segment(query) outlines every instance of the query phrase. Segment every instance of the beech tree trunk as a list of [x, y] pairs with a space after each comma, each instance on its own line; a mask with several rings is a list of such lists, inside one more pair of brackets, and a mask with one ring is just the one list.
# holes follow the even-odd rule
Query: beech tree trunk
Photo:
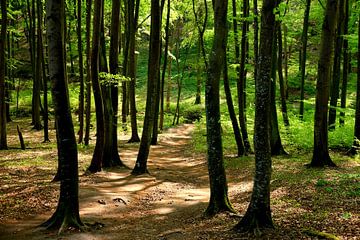
[[66, 77], [65, 64], [66, 60], [63, 52], [64, 40], [63, 22], [64, 16], [64, 1], [49, 0], [47, 10], [47, 31], [49, 50], [49, 72], [52, 89], [52, 93], [58, 140], [58, 152], [60, 172], [60, 196], [57, 208], [55, 212], [49, 220], [42, 224], [42, 226], [51, 229], [58, 229], [59, 233], [70, 228], [75, 229], [81, 229], [83, 225], [80, 219], [79, 212], [78, 189], [78, 167], [77, 148], [73, 125], [71, 116], [70, 107]]
[[339, 97], [340, 82], [341, 70], [341, 57], [343, 46], [343, 39], [344, 23], [343, 25], [344, 17], [344, 0], [339, 0], [339, 11], [337, 25], [335, 43], [335, 47], [333, 65], [332, 75], [332, 79], [330, 91], [330, 104], [329, 113], [328, 126], [329, 130], [335, 130], [336, 115], [337, 111], [336, 110]]
[[307, 51], [308, 30], [309, 20], [310, 8], [311, 4], [311, 0], [306, 0], [306, 6], [304, 14], [303, 30], [302, 35], [302, 49], [300, 52], [300, 58], [301, 60], [299, 64], [300, 66], [301, 81], [300, 94], [300, 111], [299, 116], [301, 120], [303, 119], [304, 111], [304, 95], [305, 79], [305, 75]]
[[259, 58], [263, 60], [259, 62], [259, 71], [256, 79], [255, 94], [255, 131], [254, 138], [255, 160], [255, 173], [253, 190], [249, 206], [244, 216], [234, 228], [236, 231], [245, 232], [257, 232], [266, 228], [273, 228], [273, 224], [270, 207], [270, 186], [272, 162], [271, 159], [270, 134], [270, 98], [272, 58], [272, 52], [275, 28], [275, 22], [274, 9], [276, 6], [275, 1], [269, 0], [264, 0], [263, 3], [261, 18], [260, 49]]
[[206, 117], [207, 141], [207, 157], [210, 186], [210, 202], [204, 214], [211, 216], [224, 211], [234, 212], [228, 197], [228, 192], [226, 176], [223, 158], [223, 154], [220, 117], [220, 99], [219, 90], [221, 73], [224, 67], [227, 41], [227, 14], [228, 0], [213, 0], [214, 18], [214, 38], [207, 71], [206, 88], [205, 95]]
[[1, 11], [2, 15], [1, 20], [1, 30], [0, 37], [1, 35], [0, 48], [0, 150], [3, 149], [7, 149], [7, 143], [6, 114], [5, 91], [5, 74], [6, 70], [5, 59], [5, 45], [6, 41], [7, 25], [7, 11], [6, 6], [7, 8], [6, 0], [1, 0]]
[[150, 39], [149, 50], [148, 71], [148, 75], [147, 94], [145, 114], [143, 129], [139, 150], [135, 166], [132, 172], [133, 175], [143, 174], [148, 172], [147, 167], [147, 161], [149, 153], [150, 148], [150, 144], [154, 123], [155, 102], [157, 92], [156, 91], [158, 82], [158, 78], [160, 54], [160, 36], [161, 20], [160, 11], [161, 13], [160, 5], [158, 0], [151, 0], [151, 24]]
[[90, 39], [91, 33], [90, 35], [91, 29], [91, 10], [92, 0], [86, 0], [86, 90], [85, 101], [86, 105], [85, 106], [85, 128], [84, 143], [86, 146], [89, 144], [90, 136], [90, 131], [91, 111], [91, 64], [90, 60], [91, 56], [91, 44]]
[[84, 122], [84, 74], [83, 59], [83, 55], [82, 34], [82, 27], [81, 29], [82, 23], [82, 0], [78, 0], [77, 3], [77, 39], [78, 43], [79, 67], [79, 82], [80, 86], [79, 99], [79, 124], [78, 139], [78, 143], [82, 143], [83, 142]]
[[[349, 55], [349, 49], [348, 39], [345, 37], [343, 37], [343, 58], [344, 56], [343, 63], [343, 73], [342, 77], [341, 96], [341, 107], [340, 116], [339, 120], [340, 126], [343, 126], [345, 122], [345, 113], [344, 109], [346, 108], [346, 100], [347, 90], [348, 76], [350, 64]], [[344, 36], [348, 35], [348, 31], [349, 11], [349, 0], [345, 0], [345, 5], [344, 26]]]
[[324, 21], [322, 27], [320, 51], [320, 56], [318, 64], [318, 72], [316, 88], [316, 103], [314, 125], [314, 144], [312, 161], [309, 166], [313, 167], [336, 166], [334, 162], [331, 160], [328, 149], [328, 133], [327, 129], [328, 125], [328, 112], [329, 90], [331, 61], [333, 53], [333, 45], [335, 37], [335, 32], [338, 10], [338, 0], [328, 0], [326, 6]]
[[104, 149], [104, 118], [103, 120], [104, 112], [103, 103], [102, 99], [102, 95], [98, 77], [99, 69], [100, 43], [101, 21], [101, 15], [103, 3], [102, 0], [94, 0], [93, 35], [92, 49], [91, 60], [91, 77], [92, 81], [95, 104], [96, 112], [96, 143], [91, 163], [87, 170], [92, 173], [101, 171], [103, 161]]

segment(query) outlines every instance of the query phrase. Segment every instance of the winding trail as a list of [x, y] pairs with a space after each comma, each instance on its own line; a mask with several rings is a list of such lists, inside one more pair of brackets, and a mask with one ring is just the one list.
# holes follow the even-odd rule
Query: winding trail
[[[200, 217], [207, 205], [209, 194], [207, 170], [204, 157], [192, 153], [189, 146], [194, 125], [185, 124], [169, 130], [160, 135], [159, 144], [151, 147], [148, 163], [149, 175], [132, 176], [129, 169], [110, 169], [91, 176], [80, 178], [80, 212], [82, 220], [86, 223], [94, 224], [91, 231], [80, 233], [70, 233], [60, 238], [52, 233], [41, 231], [34, 231], [34, 227], [49, 217], [51, 213], [21, 222], [14, 222], [5, 229], [5, 233], [0, 235], [0, 239], [125, 239], [192, 239], [192, 234], [200, 229], [188, 229], [194, 221]], [[138, 148], [138, 144], [127, 144], [120, 147], [120, 154], [122, 159], [127, 166], [132, 167], [136, 159]]]

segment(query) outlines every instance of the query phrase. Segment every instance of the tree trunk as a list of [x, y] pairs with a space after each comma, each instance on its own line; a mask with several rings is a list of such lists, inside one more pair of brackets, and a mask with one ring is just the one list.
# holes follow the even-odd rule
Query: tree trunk
[[168, 79], [167, 83], [166, 100], [166, 106], [165, 110], [166, 112], [170, 112], [170, 100], [171, 96], [172, 82], [171, 70], [172, 66], [172, 59], [170, 56], [170, 59], [168, 60], [170, 60], [168, 68]]
[[89, 172], [93, 173], [101, 171], [103, 161], [104, 149], [104, 118], [103, 120], [104, 112], [101, 90], [98, 77], [99, 67], [99, 58], [100, 54], [99, 50], [100, 46], [101, 18], [101, 14], [102, 10], [103, 2], [102, 0], [95, 0], [94, 3], [93, 33], [92, 51], [91, 58], [91, 77], [92, 81], [95, 104], [96, 112], [96, 143], [91, 163], [88, 169]]
[[164, 94], [165, 78], [167, 67], [168, 60], [169, 42], [169, 30], [170, 20], [171, 4], [170, 0], [168, 0], [167, 6], [168, 5], [166, 22], [165, 31], [165, 40], [164, 59], [163, 68], [161, 77], [160, 96], [160, 111], [159, 128], [161, 132], [163, 130], [164, 114]]
[[[346, 101], [347, 89], [349, 66], [350, 63], [349, 58], [348, 39], [345, 37], [343, 37], [343, 55], [344, 53], [343, 68], [342, 84], [341, 91], [341, 107], [340, 116], [339, 120], [340, 126], [343, 126], [345, 122], [345, 114], [344, 110], [346, 107]], [[349, 11], [349, 0], [345, 0], [345, 6], [344, 27], [344, 36], [348, 36], [348, 31]]]
[[82, 23], [82, 0], [78, 0], [77, 3], [77, 32], [79, 63], [79, 82], [80, 86], [79, 99], [79, 124], [78, 139], [78, 143], [82, 143], [83, 139], [84, 125], [84, 75], [83, 60], [83, 56], [82, 35], [82, 31], [81, 27]]
[[[233, 20], [235, 48], [235, 58], [236, 64], [239, 64], [239, 67], [237, 67], [237, 73], [238, 77], [237, 86], [238, 99], [239, 111], [239, 119], [245, 150], [247, 152], [251, 152], [251, 149], [247, 131], [245, 111], [245, 97], [244, 80], [245, 82], [244, 74], [246, 74], [245, 68], [246, 48], [246, 31], [247, 27], [245, 21], [243, 24], [243, 31], [245, 28], [245, 32], [242, 37], [241, 42], [242, 47], [240, 56], [240, 50], [239, 46], [237, 24], [236, 5], [236, 1], [234, 0], [232, 1], [233, 9]], [[244, 13], [246, 10], [247, 6], [244, 6]], [[243, 66], [243, 70], [241, 70], [242, 68]], [[243, 0], [246, 1], [248, 0]]]
[[138, 135], [137, 120], [136, 97], [135, 93], [136, 77], [136, 58], [135, 54], [136, 42], [136, 36], [137, 20], [134, 16], [139, 14], [137, 12], [135, 15], [135, 8], [138, 12], [138, 6], [135, 6], [134, 1], [129, 1], [128, 4], [129, 13], [128, 11], [129, 25], [128, 29], [129, 33], [129, 52], [128, 56], [129, 60], [128, 69], [128, 75], [131, 79], [128, 85], [129, 87], [128, 91], [129, 95], [129, 101], [131, 124], [131, 137], [127, 142], [140, 142], [140, 139]]
[[151, 24], [150, 39], [149, 50], [148, 73], [148, 77], [147, 94], [145, 114], [143, 129], [139, 150], [135, 166], [132, 172], [133, 175], [137, 175], [147, 173], [147, 161], [149, 153], [151, 137], [154, 125], [154, 121], [155, 101], [157, 92], [156, 92], [158, 80], [159, 65], [160, 55], [160, 31], [161, 25], [160, 6], [158, 0], [151, 0]]
[[329, 113], [328, 126], [329, 130], [335, 130], [336, 112], [337, 104], [339, 97], [339, 90], [341, 70], [341, 57], [343, 46], [343, 39], [344, 23], [343, 25], [344, 17], [344, 0], [339, 0], [339, 10], [337, 26], [336, 32], [335, 47], [333, 65], [332, 76], [332, 80], [330, 92], [330, 104]]
[[289, 126], [290, 125], [287, 111], [286, 98], [285, 86], [283, 74], [283, 70], [282, 65], [283, 65], [282, 60], [283, 51], [282, 44], [282, 37], [281, 24], [279, 24], [277, 28], [277, 32], [276, 36], [278, 37], [278, 55], [277, 68], [278, 72], [280, 89], [281, 101], [281, 108], [283, 119], [284, 124], [285, 126]]
[[205, 213], [206, 215], [211, 216], [224, 211], [234, 212], [234, 211], [228, 198], [228, 192], [226, 176], [223, 158], [223, 154], [220, 117], [220, 97], [219, 92], [220, 78], [226, 58], [227, 32], [227, 22], [226, 18], [227, 14], [228, 0], [213, 0], [214, 16], [214, 38], [207, 71], [206, 88], [205, 95], [206, 117], [207, 141], [207, 156], [210, 185], [210, 201]]
[[306, 6], [304, 14], [303, 30], [302, 35], [302, 49], [300, 52], [300, 60], [301, 60], [299, 64], [300, 68], [301, 79], [300, 96], [300, 116], [299, 116], [301, 120], [303, 119], [304, 111], [304, 97], [305, 77], [306, 60], [307, 56], [307, 44], [308, 36], [309, 16], [310, 12], [311, 0], [306, 0]]
[[227, 60], [225, 55], [224, 68], [223, 74], [224, 76], [224, 88], [229, 115], [232, 123], [234, 134], [235, 139], [237, 146], [237, 153], [238, 157], [242, 156], [245, 154], [245, 150], [241, 133], [236, 116], [232, 99], [230, 86], [229, 84], [228, 73]]
[[5, 64], [5, 45], [6, 41], [7, 25], [7, 11], [6, 6], [7, 8], [6, 0], [2, 0], [1, 3], [1, 11], [2, 15], [1, 20], [1, 30], [0, 53], [0, 150], [3, 149], [7, 149], [7, 142], [6, 115], [5, 92], [5, 73], [6, 69]]
[[329, 155], [328, 146], [328, 133], [327, 129], [328, 123], [328, 107], [329, 95], [330, 73], [330, 65], [333, 53], [333, 46], [335, 35], [335, 31], [338, 8], [338, 0], [328, 0], [326, 6], [325, 15], [322, 29], [320, 51], [320, 56], [318, 64], [318, 77], [316, 87], [316, 103], [314, 125], [314, 143], [313, 156], [310, 165], [311, 167], [336, 166], [332, 161]]
[[258, 78], [257, 77], [258, 69], [258, 63], [259, 59], [258, 54], [259, 56], [258, 43], [258, 37], [259, 33], [258, 18], [259, 17], [258, 10], [258, 5], [257, 0], [253, 0], [253, 4], [254, 22], [254, 44], [254, 79]]
[[270, 206], [270, 191], [271, 169], [272, 162], [271, 160], [270, 133], [270, 100], [272, 57], [272, 52], [275, 28], [275, 22], [274, 9], [276, 6], [275, 1], [269, 0], [264, 0], [262, 9], [261, 20], [260, 45], [260, 58], [258, 75], [256, 79], [255, 118], [255, 131], [254, 138], [255, 160], [255, 174], [253, 190], [249, 206], [244, 216], [234, 229], [241, 232], [257, 232], [262, 229], [267, 228], [273, 228]]
[[[360, 148], [360, 71], [358, 71], [357, 72], [357, 83], [356, 102], [356, 108], [355, 119], [354, 134], [354, 138], [353, 145], [350, 151], [350, 154], [355, 155], [353, 154], [357, 154]], [[360, 24], [358, 24], [358, 53], [360, 53]], [[358, 54], [357, 57], [357, 69], [359, 70], [360, 68], [360, 54]], [[358, 21], [360, 22], [360, 14], [358, 17]]]
[[[116, 0], [118, 1], [113, 1], [112, 10], [111, 26], [110, 39], [110, 53], [109, 51], [110, 73], [113, 74], [118, 74], [118, 68], [119, 62], [118, 64], [119, 46], [119, 36], [120, 16], [120, 12], [121, 0]], [[111, 149], [112, 159], [114, 160], [115, 165], [123, 166], [124, 165], [121, 161], [120, 157], [118, 153], [118, 139], [117, 132], [118, 120], [117, 116], [118, 112], [118, 85], [114, 84], [111, 84], [112, 111], [112, 115], [111, 118], [113, 131], [112, 132], [112, 138]]]
[[63, 39], [64, 34], [63, 30], [64, 6], [64, 1], [59, 1], [49, 0], [47, 10], [47, 25], [49, 52], [49, 71], [52, 88], [52, 93], [58, 138], [58, 147], [59, 165], [61, 169], [60, 197], [58, 203], [57, 209], [50, 219], [41, 225], [49, 229], [59, 229], [59, 233], [70, 228], [75, 229], [81, 229], [83, 225], [80, 219], [79, 212], [78, 189], [78, 164], [76, 140], [71, 116], [70, 107], [65, 70], [63, 64], [66, 60], [64, 56], [63, 47], [64, 42]]
[[86, 0], [86, 94], [85, 99], [86, 103], [85, 110], [85, 128], [84, 143], [86, 146], [89, 144], [90, 136], [90, 132], [91, 112], [91, 64], [90, 60], [91, 56], [91, 46], [90, 39], [91, 33], [90, 35], [91, 23], [91, 10], [92, 0]]

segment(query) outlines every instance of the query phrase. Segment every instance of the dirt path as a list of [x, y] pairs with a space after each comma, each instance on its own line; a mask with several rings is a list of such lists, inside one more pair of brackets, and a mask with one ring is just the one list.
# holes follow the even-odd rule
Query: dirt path
[[[200, 238], [194, 236], [201, 234], [201, 224], [200, 217], [207, 205], [209, 195], [207, 170], [204, 157], [192, 154], [189, 146], [193, 125], [185, 124], [162, 133], [158, 146], [152, 146], [148, 163], [150, 175], [138, 176], [130, 176], [130, 170], [125, 169], [104, 171], [90, 177], [82, 177], [80, 181], [80, 212], [83, 222], [92, 224], [96, 223], [97, 229], [82, 233], [73, 233], [59, 237], [51, 233], [40, 231], [34, 231], [35, 226], [50, 217], [51, 212], [24, 221], [10, 222], [0, 225], [0, 239], [210, 239], [204, 235]], [[138, 149], [137, 145], [132, 144], [121, 147], [121, 158], [130, 168], [134, 165]]]

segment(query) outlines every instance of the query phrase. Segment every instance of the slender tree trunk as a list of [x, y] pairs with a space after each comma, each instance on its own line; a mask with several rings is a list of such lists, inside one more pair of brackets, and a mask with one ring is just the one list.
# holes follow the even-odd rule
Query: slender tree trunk
[[335, 166], [335, 163], [330, 159], [328, 148], [328, 133], [327, 129], [328, 123], [328, 107], [329, 95], [330, 73], [330, 64], [333, 53], [333, 45], [335, 37], [335, 31], [338, 8], [338, 0], [328, 0], [326, 6], [325, 15], [322, 29], [320, 51], [320, 56], [318, 64], [318, 76], [316, 88], [316, 104], [314, 124], [314, 143], [313, 156], [310, 165], [312, 167]]
[[344, 18], [344, 0], [339, 0], [339, 13], [336, 32], [335, 46], [332, 75], [332, 81], [330, 89], [330, 104], [329, 113], [328, 126], [329, 130], [335, 130], [336, 114], [337, 103], [339, 98], [339, 90], [341, 70], [341, 57], [343, 46], [343, 34], [344, 26], [343, 22]]
[[137, 20], [134, 16], [139, 14], [137, 12], [135, 15], [135, 10], [138, 11], [138, 6], [135, 5], [134, 1], [128, 1], [129, 9], [128, 15], [129, 21], [129, 52], [128, 59], [129, 57], [128, 71], [128, 75], [131, 79], [128, 85], [129, 87], [128, 91], [129, 95], [128, 97], [129, 99], [130, 114], [131, 122], [131, 137], [127, 142], [140, 142], [140, 139], [138, 135], [137, 120], [136, 97], [135, 93], [136, 77], [136, 58], [135, 54], [136, 42], [136, 38]]
[[269, 0], [264, 0], [262, 9], [261, 20], [260, 45], [260, 52], [259, 71], [256, 79], [255, 120], [255, 131], [254, 138], [255, 160], [255, 174], [253, 190], [249, 206], [244, 216], [235, 227], [235, 230], [242, 232], [258, 232], [263, 229], [268, 228], [273, 228], [270, 206], [270, 189], [271, 171], [272, 163], [271, 158], [270, 135], [270, 100], [272, 57], [272, 52], [275, 28], [275, 22], [274, 9], [276, 6], [275, 1]]
[[[130, 17], [130, 12], [129, 8], [130, 8], [133, 1], [124, 1], [125, 9], [124, 17], [125, 19], [125, 34], [123, 56], [123, 75], [125, 76], [129, 76], [129, 65], [128, 67], [129, 57], [130, 39], [131, 35], [130, 28], [132, 21]], [[124, 131], [127, 131], [127, 126], [128, 104], [129, 103], [128, 98], [128, 90], [127, 86], [128, 86], [127, 82], [122, 82], [122, 104], [121, 113], [122, 127]]]
[[[354, 134], [354, 138], [353, 145], [349, 153], [353, 155], [357, 154], [360, 148], [360, 70], [359, 72], [360, 66], [360, 54], [358, 54], [357, 57], [357, 70], [358, 68], [357, 75], [357, 83], [356, 102], [356, 108], [355, 119]], [[360, 53], [360, 24], [358, 24], [358, 53]], [[358, 21], [360, 22], [360, 14], [358, 17]]]
[[284, 124], [285, 126], [289, 126], [290, 125], [287, 111], [286, 98], [286, 93], [284, 79], [283, 75], [283, 71], [282, 64], [283, 66], [282, 59], [283, 52], [282, 43], [282, 37], [281, 24], [279, 24], [277, 28], [277, 32], [276, 36], [278, 37], [278, 58], [277, 65], [279, 80], [280, 89], [281, 99], [281, 108]]
[[[339, 120], [340, 126], [343, 126], [345, 122], [345, 114], [344, 110], [346, 107], [347, 84], [348, 80], [348, 75], [350, 62], [349, 59], [348, 39], [345, 37], [343, 37], [343, 52], [344, 56], [343, 65], [343, 74], [342, 78], [341, 97], [341, 105], [340, 118]], [[349, 0], [345, 0], [345, 6], [344, 27], [344, 36], [348, 36], [348, 31], [349, 11]]]
[[306, 66], [307, 48], [308, 33], [309, 17], [310, 12], [311, 0], [306, 0], [306, 6], [304, 14], [303, 30], [302, 35], [302, 49], [300, 52], [300, 61], [299, 65], [301, 77], [300, 98], [300, 111], [299, 116], [301, 120], [303, 119], [304, 111], [304, 96], [305, 78], [305, 74], [306, 74], [305, 70]]
[[207, 156], [210, 185], [210, 201], [205, 213], [207, 215], [211, 216], [224, 211], [234, 212], [234, 211], [228, 198], [228, 192], [226, 176], [223, 159], [223, 154], [220, 117], [220, 100], [219, 89], [221, 72], [223, 69], [226, 58], [227, 32], [227, 21], [226, 21], [228, 1], [226, 0], [213, 0], [214, 16], [214, 38], [207, 71], [206, 88], [205, 95], [206, 117], [207, 141]]
[[287, 26], [283, 23], [282, 25], [284, 30], [283, 29], [284, 35], [284, 67], [285, 79], [284, 83], [285, 93], [286, 99], [288, 99], [288, 72], [289, 52], [287, 38], [288, 34], [288, 30]]
[[[239, 119], [245, 150], [245, 152], [251, 152], [250, 142], [248, 136], [246, 123], [244, 99], [245, 99], [244, 94], [245, 94], [244, 89], [243, 75], [245, 74], [245, 69], [243, 72], [241, 69], [241, 62], [244, 61], [242, 66], [245, 67], [246, 47], [245, 49], [246, 41], [246, 35], [242, 37], [241, 42], [244, 47], [242, 50], [240, 57], [240, 52], [238, 36], [236, 6], [236, 0], [232, 0], [233, 10], [233, 22], [234, 34], [235, 54], [235, 58], [236, 64], [239, 64], [239, 67], [237, 67], [237, 73], [238, 77], [237, 86], [238, 99], [239, 109]], [[243, 29], [246, 28], [246, 26], [243, 26]]]
[[231, 94], [231, 91], [229, 83], [228, 73], [227, 60], [225, 55], [224, 68], [223, 72], [224, 78], [224, 90], [225, 92], [227, 105], [229, 114], [233, 128], [234, 135], [237, 146], [237, 154], [239, 157], [244, 155], [245, 154], [245, 150], [241, 133], [236, 116], [236, 115]]
[[88, 169], [89, 172], [93, 173], [101, 171], [103, 161], [104, 149], [104, 117], [104, 111], [101, 90], [98, 77], [99, 69], [100, 40], [101, 26], [101, 14], [102, 10], [103, 2], [102, 0], [95, 0], [94, 3], [93, 33], [92, 51], [91, 58], [91, 77], [92, 81], [96, 112], [96, 143], [91, 163]]
[[78, 0], [77, 3], [77, 36], [78, 44], [79, 66], [79, 82], [80, 86], [79, 99], [79, 124], [78, 139], [78, 143], [82, 143], [83, 142], [84, 122], [84, 75], [83, 60], [83, 56], [82, 35], [82, 26], [81, 28], [82, 22], [82, 0]]
[[149, 50], [148, 73], [148, 77], [147, 94], [145, 114], [143, 129], [139, 150], [135, 166], [132, 172], [133, 175], [143, 174], [148, 172], [147, 167], [147, 161], [149, 153], [151, 137], [154, 125], [154, 121], [155, 101], [157, 92], [156, 92], [158, 80], [159, 65], [160, 55], [160, 38], [161, 18], [160, 14], [161, 10], [158, 0], [151, 0], [151, 22], [150, 41]]
[[91, 47], [90, 40], [91, 32], [90, 34], [91, 24], [91, 10], [92, 0], [86, 0], [86, 91], [85, 100], [86, 104], [85, 109], [85, 128], [84, 143], [86, 146], [89, 144], [90, 134], [91, 110], [91, 64], [90, 60], [91, 56]]
[[[110, 54], [109, 52], [110, 72], [112, 74], [118, 74], [118, 69], [119, 61], [118, 63], [119, 47], [119, 36], [120, 16], [120, 12], [121, 0], [116, 0], [118, 1], [113, 1], [112, 10], [111, 26], [110, 39]], [[112, 159], [115, 159], [117, 163], [121, 166], [124, 165], [121, 161], [120, 157], [118, 153], [118, 137], [117, 133], [118, 119], [117, 115], [118, 113], [118, 85], [112, 84], [111, 86], [112, 108], [113, 113], [112, 118], [112, 122], [113, 128], [111, 149]]]
[[168, 0], [167, 7], [167, 14], [165, 30], [165, 40], [164, 59], [163, 68], [161, 77], [160, 96], [160, 111], [159, 128], [161, 132], [163, 130], [164, 114], [164, 94], [165, 78], [167, 67], [168, 60], [169, 42], [169, 30], [170, 20], [171, 4], [170, 0]]
[[6, 115], [5, 92], [5, 74], [6, 70], [5, 63], [5, 47], [7, 28], [7, 11], [6, 6], [7, 8], [6, 0], [1, 0], [1, 30], [0, 37], [1, 35], [0, 48], [0, 150], [3, 149], [7, 149], [7, 142]]
[[80, 219], [79, 212], [78, 189], [78, 164], [76, 140], [71, 116], [70, 107], [66, 77], [65, 64], [66, 61], [63, 50], [64, 42], [63, 20], [64, 16], [64, 1], [59, 1], [49, 0], [47, 10], [47, 26], [49, 50], [49, 72], [52, 89], [52, 93], [58, 138], [58, 146], [59, 166], [61, 170], [60, 195], [57, 208], [55, 212], [49, 220], [42, 224], [42, 226], [51, 229], [58, 229], [59, 233], [69, 228], [76, 229], [81, 229], [83, 225]]
[[[33, 118], [33, 125], [34, 123], [33, 129], [37, 130], [41, 130], [42, 129], [41, 120], [41, 114], [40, 110], [41, 98], [40, 94], [42, 78], [41, 61], [42, 51], [41, 53], [42, 47], [42, 42], [40, 42], [41, 38], [42, 30], [38, 28], [42, 28], [39, 24], [39, 19], [40, 19], [39, 15], [39, 11], [38, 10], [37, 32], [36, 45], [34, 44], [36, 47], [36, 53], [34, 53], [35, 57], [35, 76], [33, 84], [33, 105], [32, 107], [34, 120]], [[35, 18], [33, 22], [34, 30], [34, 32], [36, 28], [35, 21], [36, 23]], [[34, 11], [34, 19], [35, 17], [35, 9]], [[40, 4], [38, 0], [37, 5]], [[32, 1], [35, 2], [35, 0]], [[34, 35], [35, 36], [35, 32]]]
[[166, 100], [166, 106], [165, 110], [166, 112], [170, 112], [170, 100], [171, 96], [172, 82], [171, 70], [172, 68], [172, 59], [170, 56], [170, 59], [168, 60], [170, 60], [168, 68], [168, 79], [167, 83]]
[[45, 71], [45, 65], [44, 56], [42, 34], [43, 36], [42, 29], [43, 26], [42, 21], [43, 17], [42, 13], [43, 11], [42, 2], [43, 1], [39, 0], [37, 1], [38, 23], [38, 27], [37, 31], [38, 37], [37, 58], [37, 69], [39, 77], [39, 81], [43, 80], [44, 100], [43, 98], [44, 104], [43, 118], [44, 124], [44, 142], [50, 142], [49, 138], [48, 129], [48, 103], [47, 90], [48, 92], [47, 83], [47, 77]]

